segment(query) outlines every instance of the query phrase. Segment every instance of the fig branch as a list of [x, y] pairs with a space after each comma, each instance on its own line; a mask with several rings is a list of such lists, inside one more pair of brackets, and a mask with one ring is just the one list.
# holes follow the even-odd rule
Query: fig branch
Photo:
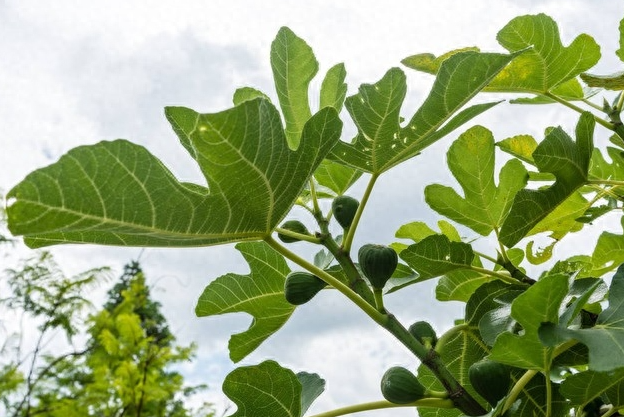
[[454, 408], [453, 402], [447, 399], [433, 398], [424, 398], [408, 404], [395, 404], [385, 400], [380, 401], [370, 402], [348, 406], [321, 413], [311, 416], [312, 417], [337, 417], [350, 414], [367, 411], [404, 407], [432, 407], [444, 409], [449, 409]]
[[[421, 343], [391, 314], [382, 313], [372, 304], [363, 298], [359, 294], [336, 278], [289, 250], [270, 236], [264, 239], [270, 246], [285, 257], [318, 277], [342, 293], [359, 307], [374, 321], [392, 334], [432, 371], [445, 388], [456, 407], [468, 415], [473, 416], [484, 415], [486, 411], [481, 406], [461, 385], [450, 372], [434, 349], [428, 349]], [[330, 250], [348, 275], [357, 274], [360, 280], [365, 284], [347, 253], [334, 242], [335, 247], [329, 243]]]
[[353, 219], [352, 223], [348, 229], [342, 246], [347, 253], [350, 251], [355, 233], [356, 230], [363, 211], [367, 203], [373, 188], [378, 177], [378, 174], [372, 174], [370, 178], [358, 208]]

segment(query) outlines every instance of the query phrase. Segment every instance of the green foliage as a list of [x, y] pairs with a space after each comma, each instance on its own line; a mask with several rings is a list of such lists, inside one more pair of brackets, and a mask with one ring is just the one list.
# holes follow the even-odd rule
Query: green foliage
[[[406, 66], [435, 75], [431, 91], [417, 110], [404, 119], [402, 106], [408, 93], [406, 74], [399, 68], [391, 68], [377, 82], [360, 86], [356, 94], [347, 97], [346, 66], [337, 63], [326, 72], [316, 101], [309, 88], [320, 67], [310, 46], [288, 28], [281, 28], [271, 46], [270, 59], [281, 114], [265, 93], [250, 87], [239, 88], [233, 96], [234, 108], [205, 115], [183, 107], [167, 108], [166, 113], [181, 143], [202, 170], [208, 186], [180, 182], [144, 148], [122, 140], [75, 148], [55, 163], [30, 174], [7, 194], [9, 229], [32, 247], [71, 242], [149, 246], [204, 246], [234, 242], [249, 266], [249, 275], [226, 274], [212, 281], [200, 296], [196, 310], [198, 317], [243, 312], [254, 317], [249, 329], [231, 337], [228, 350], [234, 363], [244, 359], [284, 325], [298, 305], [311, 299], [322, 288], [333, 288], [401, 343], [420, 361], [417, 378], [405, 368], [398, 380], [422, 383], [418, 398], [400, 389], [382, 401], [367, 402], [319, 414], [325, 417], [399, 406], [416, 407], [422, 417], [490, 416], [549, 417], [612, 415], [623, 405], [624, 334], [621, 327], [624, 292], [624, 235], [618, 230], [603, 231], [590, 253], [560, 254], [556, 243], [600, 220], [621, 217], [624, 200], [624, 126], [619, 115], [624, 107], [623, 96], [610, 97], [599, 106], [582, 82], [605, 89], [620, 89], [621, 75], [595, 76], [587, 73], [600, 59], [600, 48], [589, 35], [581, 34], [565, 47], [555, 20], [543, 14], [516, 17], [498, 32], [497, 40], [509, 53], [483, 53], [477, 48], [460, 48], [439, 56], [418, 53], [403, 60]], [[354, 237], [378, 178], [499, 103], [467, 104], [479, 92], [530, 94], [514, 103], [561, 104], [580, 114], [573, 140], [568, 127], [546, 127], [543, 140], [522, 134], [495, 142], [496, 131], [480, 126], [470, 127], [448, 146], [447, 164], [460, 189], [438, 184], [426, 185], [424, 200], [441, 217], [436, 229], [421, 220], [403, 224], [395, 235], [404, 242], [359, 247], [359, 264], [354, 262]], [[137, 408], [137, 387], [144, 405], [161, 402], [183, 386], [179, 375], [162, 373], [166, 363], [187, 360], [193, 350], [174, 347], [172, 337], [140, 278], [129, 278], [89, 327], [94, 341], [84, 366], [94, 373], [73, 374], [64, 361], [53, 368], [59, 380], [80, 379], [80, 397], [103, 407], [113, 407], [97, 396], [110, 381], [117, 403]], [[233, 416], [303, 416], [325, 386], [318, 374], [295, 373], [271, 360], [235, 369], [226, 379], [222, 388], [237, 406]], [[436, 299], [465, 303], [465, 314], [453, 328], [438, 333], [405, 327], [383, 304], [389, 292], [414, 290], [415, 302], [430, 302], [414, 288], [419, 282], [437, 278]], [[34, 309], [27, 291], [14, 300], [72, 336], [71, 310]], [[303, 228], [277, 227], [296, 205], [314, 222], [313, 235]], [[332, 198], [335, 207], [358, 179], [367, 181], [363, 192], [345, 214], [322, 201]], [[0, 388], [10, 391], [31, 378], [15, 367], [2, 366]], [[285, 242], [299, 240], [316, 247], [313, 263], [279, 243], [273, 235]], [[504, 379], [483, 367], [484, 375], [470, 380], [469, 370], [474, 363], [504, 367]], [[358, 131], [354, 138], [341, 140], [343, 105]], [[54, 284], [40, 288], [32, 283], [32, 293], [52, 299]], [[128, 354], [157, 363], [149, 373], [146, 363], [126, 360]], [[331, 217], [336, 217], [345, 236], [333, 236]], [[618, 57], [623, 58], [624, 25], [622, 21]], [[538, 249], [536, 242], [547, 233], [551, 241]], [[617, 269], [608, 289], [603, 277]], [[66, 401], [74, 390], [53, 393]], [[71, 402], [65, 402], [62, 414], [71, 415]], [[385, 227], [385, 219], [377, 215], [375, 227]], [[50, 393], [38, 397], [42, 404], [53, 399]], [[599, 138], [608, 130], [611, 146]], [[309, 101], [321, 103], [315, 114]]]
[[[152, 300], [139, 265], [135, 262], [128, 265], [124, 274], [109, 292], [109, 300], [98, 314], [86, 316], [93, 307], [85, 295], [108, 278], [108, 268], [95, 269], [72, 277], [65, 277], [49, 252], [37, 252], [35, 257], [24, 260], [16, 268], [7, 270], [1, 281], [9, 289], [0, 300], [0, 306], [22, 316], [24, 323], [37, 323], [36, 343], [32, 351], [22, 345], [23, 335], [8, 339], [0, 351], [0, 388], [2, 392], [0, 412], [8, 416], [95, 416], [106, 415], [151, 416], [164, 415], [179, 417], [206, 417], [214, 415], [211, 406], [206, 403], [201, 409], [193, 410], [186, 405], [185, 398], [201, 390], [203, 386], [185, 386], [183, 375], [169, 368], [177, 363], [189, 361], [193, 357], [194, 347], [178, 347], [157, 302]], [[60, 334], [67, 339], [68, 345], [62, 349], [47, 347]], [[78, 348], [82, 343], [78, 339], [88, 339], [84, 347]]]
[[428, 204], [436, 211], [444, 216], [468, 227], [482, 235], [487, 235], [493, 230], [498, 230], [507, 214], [516, 193], [526, 185], [527, 176], [525, 168], [519, 160], [513, 159], [507, 162], [500, 171], [499, 186], [495, 186], [494, 177], [495, 158], [494, 153], [494, 140], [491, 132], [480, 126], [476, 126], [463, 133], [451, 146], [447, 154], [447, 159], [450, 170], [459, 182], [464, 192], [465, 198], [461, 197], [451, 188], [435, 184], [427, 186], [425, 190], [425, 198]]
[[[267, 338], [280, 328], [288, 319], [294, 310], [294, 306], [287, 302], [284, 296], [284, 286], [286, 277], [291, 271], [283, 257], [263, 242], [247, 242], [235, 245], [250, 266], [251, 274], [245, 276], [234, 274], [229, 274], [222, 276], [211, 282], [200, 296], [196, 308], [196, 315], [200, 317], [238, 312], [244, 312], [254, 316], [254, 320], [248, 330], [232, 337], [229, 344], [230, 358], [237, 363], [254, 350]], [[261, 303], [256, 302], [260, 297], [264, 301]]]

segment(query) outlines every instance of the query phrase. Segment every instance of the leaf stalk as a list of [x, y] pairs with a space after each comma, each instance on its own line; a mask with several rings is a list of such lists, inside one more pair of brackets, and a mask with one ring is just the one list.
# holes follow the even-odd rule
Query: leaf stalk
[[372, 174], [370, 178], [364, 193], [361, 201], [355, 214], [351, 225], [348, 230], [342, 245], [343, 249], [348, 253], [349, 253], [353, 242], [354, 236], [362, 214], [372, 192], [372, 190], [379, 175], [380, 174]]
[[384, 400], [364, 403], [339, 408], [326, 412], [316, 414], [310, 417], [337, 417], [360, 412], [403, 407], [432, 407], [446, 409], [454, 408], [453, 402], [447, 399], [431, 398], [423, 398], [412, 403], [406, 404], [395, 404]]

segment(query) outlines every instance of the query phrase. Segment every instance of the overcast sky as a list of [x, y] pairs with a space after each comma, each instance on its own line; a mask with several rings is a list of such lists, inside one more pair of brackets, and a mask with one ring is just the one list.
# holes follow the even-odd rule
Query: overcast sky
[[[592, 35], [603, 48], [603, 57], [596, 72], [614, 72], [622, 68], [614, 53], [618, 46], [618, 22], [624, 15], [624, 2], [602, 0], [504, 1], [385, 1], [337, 1], [321, 0], [295, 1], [183, 1], [174, 7], [165, 1], [49, 2], [0, 0], [0, 190], [7, 191], [33, 169], [52, 163], [74, 146], [123, 137], [148, 147], [182, 180], [200, 181], [199, 170], [192, 164], [163, 115], [164, 106], [183, 105], [201, 112], [215, 112], [230, 107], [233, 90], [244, 85], [258, 87], [274, 98], [269, 61], [270, 43], [281, 26], [288, 26], [311, 45], [320, 63], [320, 74], [338, 62], [345, 62], [350, 95], [364, 82], [376, 82], [391, 66], [400, 66], [400, 59], [419, 52], [442, 53], [454, 48], [477, 45], [488, 51], [502, 51], [495, 38], [497, 31], [516, 15], [544, 12], [558, 20], [565, 45], [582, 32]], [[363, 314], [333, 294], [324, 294], [298, 310], [284, 328], [242, 363], [252, 365], [270, 357], [295, 370], [317, 372], [327, 380], [327, 389], [312, 410], [318, 412], [353, 403], [380, 399], [378, 382], [384, 370], [391, 365], [417, 365], [404, 349], [374, 326]], [[246, 266], [232, 245], [176, 250], [68, 246], [51, 249], [69, 273], [107, 264], [119, 271], [125, 262], [140, 255], [149, 279], [172, 327], [182, 342], [199, 342], [199, 358], [184, 370], [194, 382], [208, 382], [212, 388], [207, 397], [224, 406], [220, 383], [233, 367], [226, 352], [229, 335], [247, 328], [249, 317], [195, 318], [193, 311], [197, 296], [213, 278], [228, 272], [247, 273]], [[439, 217], [423, 204], [423, 186], [434, 181], [454, 185], [444, 169], [444, 152], [457, 134], [428, 149], [424, 155], [381, 178], [356, 239], [356, 245], [372, 241], [390, 244], [399, 225], [419, 219], [435, 224]], [[521, 108], [503, 104], [475, 121], [493, 129], [497, 141], [522, 132], [538, 136], [548, 124], [560, 124], [571, 132], [577, 115], [558, 107]], [[462, 315], [461, 305], [435, 303], [432, 283], [389, 298], [388, 304], [407, 324], [418, 319], [428, 319], [441, 331]], [[410, 117], [429, 91], [433, 77], [408, 70], [408, 97], [403, 108], [404, 116]], [[360, 183], [351, 194], [358, 197], [362, 190]], [[395, 415], [414, 415], [404, 409]]]

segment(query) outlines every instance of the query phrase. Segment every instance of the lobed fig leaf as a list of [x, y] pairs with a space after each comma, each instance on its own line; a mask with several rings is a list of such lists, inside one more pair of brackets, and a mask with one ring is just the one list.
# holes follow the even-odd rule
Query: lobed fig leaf
[[[28, 246], [37, 247], [69, 242], [132, 246], [203, 246], [243, 240], [259, 240], [269, 235], [292, 207], [314, 171], [339, 139], [342, 124], [335, 110], [330, 107], [321, 110], [306, 123], [298, 149], [293, 151], [288, 146], [277, 110], [266, 100], [257, 98], [225, 111], [213, 114], [200, 114], [186, 108], [167, 108], [166, 113], [183, 145], [197, 162], [206, 178], [209, 187], [179, 182], [164, 165], [144, 148], [123, 140], [75, 148], [57, 162], [30, 174], [7, 194], [7, 198], [14, 200], [7, 210], [11, 233], [23, 236]], [[234, 172], [238, 181], [231, 181]]]
[[552, 129], [534, 151], [532, 156], [540, 172], [548, 172], [555, 175], [556, 181], [550, 188], [535, 190], [525, 188], [516, 194], [511, 209], [502, 226], [499, 237], [500, 241], [508, 247], [512, 247], [530, 232], [536, 225], [570, 196], [587, 181], [589, 164], [593, 149], [593, 134], [595, 123], [594, 117], [591, 113], [586, 112], [581, 115], [576, 128], [576, 141], [572, 140], [561, 128]]
[[415, 156], [423, 150], [470, 120], [498, 103], [479, 104], [460, 110], [465, 104], [488, 84], [517, 54], [510, 55], [465, 51], [453, 55], [442, 63], [431, 91], [424, 103], [404, 127], [400, 125], [400, 111], [406, 92], [405, 74], [398, 68], [391, 69], [376, 84], [365, 84], [360, 87], [359, 93], [346, 99], [346, 107], [359, 130], [352, 143], [339, 142], [332, 151], [331, 158], [366, 172], [379, 175], [402, 162]]
[[229, 417], [302, 417], [312, 403], [324, 390], [325, 381], [317, 375], [303, 372], [297, 374], [273, 361], [269, 360], [256, 365], [240, 367], [231, 372], [225, 379], [223, 383], [223, 392], [236, 404], [238, 409]]
[[463, 133], [450, 147], [447, 153], [447, 162], [450, 170], [461, 186], [464, 194], [463, 198], [451, 187], [434, 184], [425, 187], [425, 199], [431, 208], [450, 219], [468, 227], [480, 234], [486, 236], [495, 229], [499, 228], [509, 211], [513, 199], [516, 193], [525, 186], [528, 178], [526, 170], [520, 161], [513, 159], [507, 162], [500, 171], [498, 187], [494, 182], [495, 159], [495, 145], [492, 133], [484, 127], [475, 126]]
[[[240, 251], [249, 265], [251, 271], [250, 275], [241, 275], [230, 273], [217, 278], [208, 285], [200, 296], [196, 308], [197, 317], [202, 317], [240, 312], [244, 312], [253, 315], [254, 319], [249, 329], [241, 333], [232, 336], [229, 343], [230, 357], [234, 362], [240, 361], [253, 351], [265, 340], [279, 329], [289, 318], [295, 307], [286, 301], [283, 294], [286, 276], [291, 272], [283, 257], [263, 242], [243, 242], [236, 245], [236, 249]], [[261, 299], [262, 303], [257, 302]]]

